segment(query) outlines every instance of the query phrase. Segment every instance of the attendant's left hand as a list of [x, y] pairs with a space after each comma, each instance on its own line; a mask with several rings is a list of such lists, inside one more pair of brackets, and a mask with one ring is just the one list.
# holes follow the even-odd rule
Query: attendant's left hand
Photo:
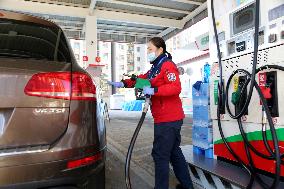
[[154, 95], [155, 91], [154, 92], [154, 88], [148, 87], [149, 86], [143, 88], [143, 94], [148, 95]]

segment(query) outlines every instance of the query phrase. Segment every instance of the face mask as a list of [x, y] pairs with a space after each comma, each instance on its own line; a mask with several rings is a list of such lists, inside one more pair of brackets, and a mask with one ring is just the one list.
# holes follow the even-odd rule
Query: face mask
[[147, 54], [147, 58], [149, 62], [152, 62], [157, 58], [155, 52], [150, 52], [152, 53]]

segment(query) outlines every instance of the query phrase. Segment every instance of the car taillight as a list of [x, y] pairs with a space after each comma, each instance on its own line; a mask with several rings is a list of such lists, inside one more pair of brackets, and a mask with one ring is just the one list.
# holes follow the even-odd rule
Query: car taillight
[[25, 94], [29, 95], [30, 96], [34, 96], [51, 98], [62, 99], [70, 99], [70, 90], [71, 86], [70, 83], [71, 77], [71, 73], [69, 72], [50, 72], [48, 73], [38, 73], [32, 76], [32, 77], [28, 82], [24, 90]]
[[24, 90], [25, 94], [30, 96], [34, 96], [50, 98], [70, 100], [70, 95], [72, 100], [96, 100], [96, 89], [93, 83], [91, 78], [87, 74], [79, 72], [74, 72], [72, 75], [72, 90], [70, 90], [71, 86], [71, 72], [49, 72], [47, 73], [40, 73], [33, 75], [31, 79], [28, 82]]
[[69, 161], [67, 164], [67, 169], [72, 169], [83, 166], [89, 165], [94, 163], [102, 159], [102, 154], [101, 153], [91, 156], [76, 160]]
[[96, 88], [91, 78], [91, 77], [86, 74], [78, 72], [74, 72], [72, 76], [72, 95], [71, 99], [78, 100], [96, 100]]

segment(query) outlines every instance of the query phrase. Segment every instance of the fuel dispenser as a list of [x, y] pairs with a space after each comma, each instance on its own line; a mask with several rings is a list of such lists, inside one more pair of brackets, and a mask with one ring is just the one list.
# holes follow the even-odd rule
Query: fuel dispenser
[[212, 25], [209, 31], [210, 40], [211, 72], [210, 85], [211, 101], [211, 114], [213, 121], [213, 132], [214, 154], [216, 159], [233, 163], [237, 162], [250, 173], [252, 182], [248, 186], [249, 189], [258, 173], [262, 173], [274, 178], [274, 182], [269, 186], [265, 183], [261, 183], [268, 188], [276, 188], [281, 178], [284, 178], [284, 162], [282, 158], [284, 151], [284, 118], [283, 120], [284, 110], [284, 40], [283, 36], [284, 30], [284, 1], [280, 0], [258, 1], [260, 0], [234, 1], [215, 1], [208, 1], [209, 9], [209, 15]]

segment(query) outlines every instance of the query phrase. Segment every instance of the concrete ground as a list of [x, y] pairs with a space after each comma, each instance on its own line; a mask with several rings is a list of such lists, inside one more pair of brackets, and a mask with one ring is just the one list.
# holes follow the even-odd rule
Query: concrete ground
[[[112, 152], [108, 151], [107, 153], [106, 170], [106, 189], [126, 189], [125, 183], [124, 180], [124, 162], [120, 160], [117, 156], [115, 156]], [[136, 174], [132, 172], [131, 179], [133, 188], [138, 189], [147, 189], [152, 187], [140, 177], [136, 175]]]
[[[130, 140], [140, 118], [141, 112], [129, 112], [119, 111], [115, 111], [110, 111], [110, 123], [107, 124], [108, 155], [107, 160], [107, 166], [106, 173], [107, 177], [106, 188], [109, 189], [125, 189], [124, 178], [124, 164], [125, 158]], [[133, 152], [131, 165], [132, 173], [131, 175], [133, 188], [138, 189], [153, 189], [154, 185], [154, 164], [151, 156], [151, 152], [153, 139], [153, 120], [150, 114], [148, 114], [145, 120], [136, 142]], [[182, 145], [191, 144], [191, 128], [192, 121], [191, 117], [186, 117], [181, 133], [182, 137]], [[170, 182], [170, 189], [174, 189], [177, 182], [176, 178], [171, 171]]]

